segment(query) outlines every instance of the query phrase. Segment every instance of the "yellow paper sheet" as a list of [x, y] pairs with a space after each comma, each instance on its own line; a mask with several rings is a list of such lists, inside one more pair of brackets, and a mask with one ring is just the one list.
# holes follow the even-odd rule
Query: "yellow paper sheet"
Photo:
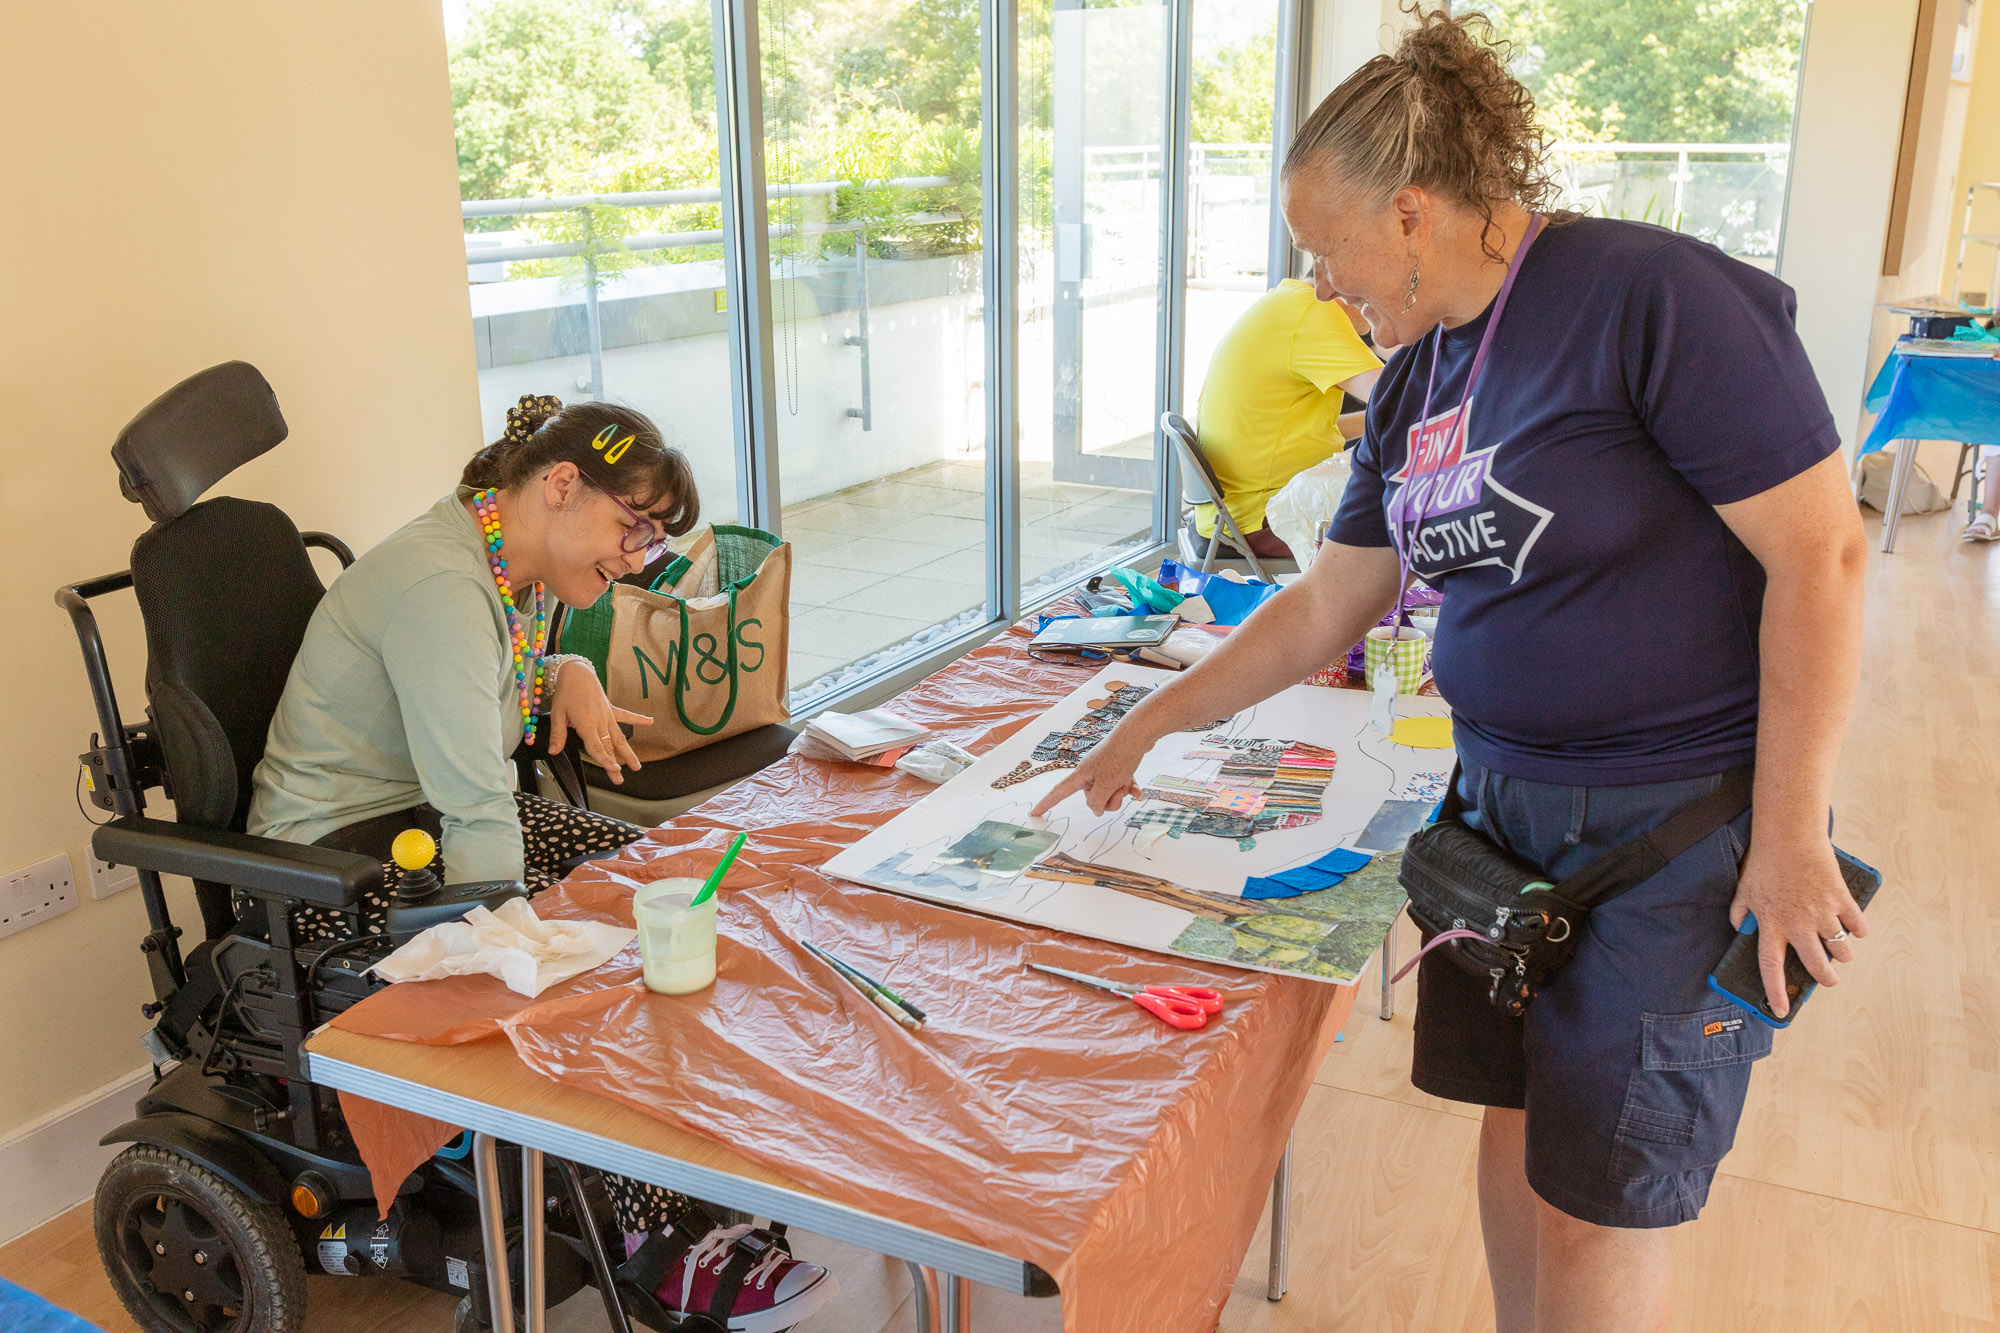
[[1396, 719], [1387, 738], [1393, 743], [1413, 748], [1434, 749], [1447, 749], [1453, 746], [1452, 720], [1447, 716], [1414, 716]]

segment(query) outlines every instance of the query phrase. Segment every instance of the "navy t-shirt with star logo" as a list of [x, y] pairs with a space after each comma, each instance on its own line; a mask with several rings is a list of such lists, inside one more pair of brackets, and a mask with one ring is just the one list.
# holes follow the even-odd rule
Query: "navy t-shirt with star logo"
[[[1794, 328], [1795, 297], [1784, 283], [1695, 239], [1643, 224], [1581, 217], [1543, 230], [1525, 258], [1460, 434], [1452, 434], [1470, 365], [1491, 311], [1394, 355], [1375, 388], [1331, 541], [1404, 549], [1415, 573], [1445, 594], [1433, 657], [1439, 689], [1454, 710], [1457, 744], [1468, 760], [1506, 775], [1566, 785], [1621, 785], [1705, 776], [1754, 759], [1764, 571], [1715, 511], [1793, 478], [1839, 448], [1838, 433]], [[1434, 354], [1437, 361], [1430, 422], [1419, 423]]]

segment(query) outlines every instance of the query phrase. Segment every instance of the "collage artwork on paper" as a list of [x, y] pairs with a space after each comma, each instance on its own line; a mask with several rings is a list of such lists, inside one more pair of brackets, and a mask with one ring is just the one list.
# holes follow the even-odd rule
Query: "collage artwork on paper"
[[[828, 873], [871, 886], [1121, 944], [1344, 984], [1357, 979], [1404, 901], [1397, 879], [1402, 845], [1443, 796], [1451, 751], [1395, 744], [1370, 720], [1371, 694], [1354, 690], [1297, 685], [1229, 719], [1166, 737], [1149, 752], [1134, 775], [1144, 795], [1094, 817], [1080, 796], [1071, 796], [1038, 821], [1028, 813], [1148, 692], [1175, 677], [1171, 672], [1114, 664], [967, 769], [827, 863]], [[1449, 717], [1439, 698], [1402, 696], [1395, 701], [1397, 717]]]

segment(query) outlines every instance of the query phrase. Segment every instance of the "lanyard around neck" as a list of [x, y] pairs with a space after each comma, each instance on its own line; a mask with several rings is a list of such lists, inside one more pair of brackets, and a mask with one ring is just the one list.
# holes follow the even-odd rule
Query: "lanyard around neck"
[[[1526, 254], [1547, 219], [1542, 213], [1534, 213], [1508, 266], [1500, 288], [1490, 308], [1486, 325], [1469, 371], [1459, 407], [1442, 446], [1434, 452], [1430, 473], [1441, 471], [1455, 444], [1463, 440], [1467, 426], [1467, 409], [1488, 356], [1493, 340]], [[1419, 469], [1426, 427], [1429, 423], [1444, 330], [1441, 322], [1432, 330], [1427, 388], [1407, 462], [1409, 477], [1405, 484], [1406, 493], [1422, 479]], [[1410, 546], [1428, 515], [1429, 496], [1425, 495], [1425, 506], [1404, 532], [1404, 540], [1398, 544], [1402, 572], [1397, 609], [1399, 624], [1404, 617], [1403, 597], [1411, 574]]]

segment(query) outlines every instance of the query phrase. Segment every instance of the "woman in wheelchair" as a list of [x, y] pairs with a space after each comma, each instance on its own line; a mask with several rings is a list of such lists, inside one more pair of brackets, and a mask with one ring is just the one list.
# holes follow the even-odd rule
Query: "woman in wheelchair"
[[[515, 789], [512, 755], [546, 726], [547, 752], [560, 753], [571, 737], [615, 780], [639, 763], [617, 723], [642, 720], [611, 705], [586, 659], [543, 655], [554, 605], [590, 606], [620, 577], [642, 569], [696, 522], [699, 506], [690, 466], [645, 416], [621, 406], [525, 396], [508, 412], [505, 435], [470, 459], [455, 491], [360, 558], [335, 581], [311, 617], [255, 770], [249, 833], [363, 853], [384, 861], [384, 891], [360, 906], [360, 931], [381, 934], [388, 902], [403, 874], [388, 853], [398, 832], [420, 826], [442, 843], [443, 883], [521, 879], [532, 893], [551, 886], [580, 860], [624, 846], [643, 835], [637, 826]], [[749, 1270], [730, 1261], [749, 1226], [713, 1227], [697, 1202], [634, 1181], [605, 1177], [630, 1252], [654, 1232], [658, 1298], [670, 1309], [709, 1316], [736, 1333], [766, 1333], [789, 1326], [831, 1300], [837, 1285], [826, 1272], [771, 1246]], [[300, 939], [350, 936], [356, 922], [340, 912], [300, 907], [294, 917]]]

